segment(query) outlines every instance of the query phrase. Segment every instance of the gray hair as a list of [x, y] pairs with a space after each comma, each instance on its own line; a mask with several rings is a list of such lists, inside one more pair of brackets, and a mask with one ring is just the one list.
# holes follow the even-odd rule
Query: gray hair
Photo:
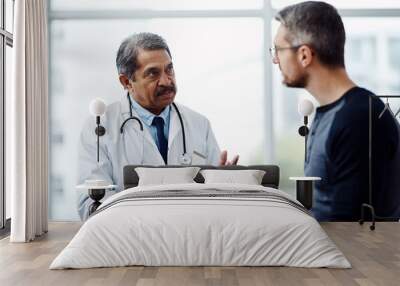
[[119, 74], [125, 74], [128, 78], [132, 79], [135, 72], [139, 67], [137, 60], [138, 54], [140, 49], [147, 50], [166, 50], [170, 57], [172, 58], [169, 48], [165, 40], [160, 36], [156, 34], [150, 33], [137, 33], [139, 34], [134, 34], [125, 39], [121, 44], [118, 51], [116, 59], [116, 63], [117, 69]]
[[286, 39], [294, 46], [306, 44], [312, 47], [321, 63], [331, 67], [345, 67], [344, 59], [345, 31], [342, 20], [336, 9], [331, 5], [324, 2], [308, 1], [289, 6], [279, 11], [275, 18], [277, 20], [288, 29], [289, 33]]

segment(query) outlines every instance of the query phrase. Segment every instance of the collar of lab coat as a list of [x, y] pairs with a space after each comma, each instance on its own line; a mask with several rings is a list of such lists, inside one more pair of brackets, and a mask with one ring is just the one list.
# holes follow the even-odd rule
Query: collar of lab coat
[[167, 106], [159, 115], [156, 115], [149, 111], [143, 107], [137, 102], [134, 100], [132, 100], [132, 107], [136, 112], [139, 116], [140, 119], [149, 127], [153, 124], [153, 120], [156, 116], [161, 117], [164, 121], [165, 124], [168, 124], [168, 128], [169, 130], [170, 111], [171, 107]]
[[[173, 142], [176, 138], [181, 129], [180, 121], [177, 113], [174, 107], [170, 106], [170, 124], [168, 140], [168, 147], [170, 147]], [[121, 100], [121, 110], [123, 117], [128, 118], [130, 111], [129, 101], [128, 100], [126, 94], [125, 94], [123, 98]], [[145, 137], [151, 141], [156, 146], [154, 141], [151, 136], [150, 132], [145, 128], [144, 132], [145, 132], [146, 136]], [[180, 106], [176, 103], [175, 103], [179, 109], [181, 113], [183, 121], [185, 121], [185, 117], [182, 113]], [[135, 110], [136, 109], [132, 109], [132, 114], [140, 118]], [[183, 150], [182, 148], [182, 152], [183, 154]]]

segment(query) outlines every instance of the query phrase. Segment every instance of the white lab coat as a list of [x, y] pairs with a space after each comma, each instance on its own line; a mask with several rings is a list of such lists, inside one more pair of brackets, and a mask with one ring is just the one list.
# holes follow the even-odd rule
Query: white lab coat
[[[123, 167], [127, 165], [165, 165], [165, 164], [153, 138], [145, 125], [141, 132], [139, 123], [135, 120], [130, 120], [125, 124], [123, 134], [120, 133], [120, 127], [124, 120], [130, 116], [128, 99], [125, 95], [121, 100], [108, 106], [105, 115], [101, 117], [101, 125], [105, 127], [106, 133], [100, 139], [99, 164], [97, 160], [97, 137], [95, 133], [96, 124], [93, 116], [87, 119], [80, 135], [78, 165], [78, 184], [83, 184], [86, 179], [103, 179], [118, 186], [115, 190], [106, 192], [106, 197], [123, 190]], [[183, 120], [185, 129], [187, 153], [192, 159], [192, 164], [201, 164], [218, 165], [220, 156], [220, 151], [208, 119], [196, 112], [182, 105], [177, 104]], [[180, 158], [183, 152], [182, 131], [178, 115], [175, 109], [171, 107], [168, 146], [168, 165], [180, 165]], [[87, 192], [80, 192], [78, 202], [78, 209], [81, 219], [86, 219], [88, 215], [88, 207], [93, 202], [88, 196]], [[207, 159], [203, 159], [193, 154], [193, 150], [201, 154]], [[139, 116], [132, 110], [134, 116]]]

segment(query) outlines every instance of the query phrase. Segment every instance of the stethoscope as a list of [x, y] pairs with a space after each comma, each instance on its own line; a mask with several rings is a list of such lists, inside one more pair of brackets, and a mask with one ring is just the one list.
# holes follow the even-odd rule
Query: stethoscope
[[[184, 125], [182, 117], [180, 112], [178, 108], [175, 103], [172, 103], [172, 105], [175, 109], [177, 113], [180, 123], [182, 131], [183, 152], [179, 159], [180, 164], [185, 165], [190, 165], [192, 160], [191, 161], [191, 157], [187, 154], [186, 143], [186, 139]], [[133, 110], [132, 101], [128, 91], [127, 96], [127, 97], [129, 104], [130, 117], [124, 120], [124, 121], [121, 125], [120, 130], [121, 136], [124, 132], [124, 127], [129, 120], [135, 120], [139, 123], [141, 132], [143, 132], [144, 131], [143, 124], [139, 118], [133, 115], [132, 108]]]

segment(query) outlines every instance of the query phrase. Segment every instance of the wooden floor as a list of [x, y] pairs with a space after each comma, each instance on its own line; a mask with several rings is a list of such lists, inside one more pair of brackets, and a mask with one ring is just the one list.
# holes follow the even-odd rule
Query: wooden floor
[[35, 285], [138, 285], [142, 286], [153, 285], [165, 285], [169, 286], [188, 285], [291, 285], [400, 285], [400, 223], [383, 223], [378, 223], [375, 231], [370, 231], [367, 225], [360, 226], [356, 223], [323, 223], [323, 227], [332, 239], [344, 253], [352, 264], [353, 268], [348, 270], [334, 269], [314, 269], [279, 267], [131, 267], [76, 270], [48, 270], [49, 265], [55, 257], [66, 245], [80, 227], [79, 223], [50, 223], [49, 233], [43, 237], [29, 244], [10, 244], [8, 238], [0, 241], [0, 286]]

